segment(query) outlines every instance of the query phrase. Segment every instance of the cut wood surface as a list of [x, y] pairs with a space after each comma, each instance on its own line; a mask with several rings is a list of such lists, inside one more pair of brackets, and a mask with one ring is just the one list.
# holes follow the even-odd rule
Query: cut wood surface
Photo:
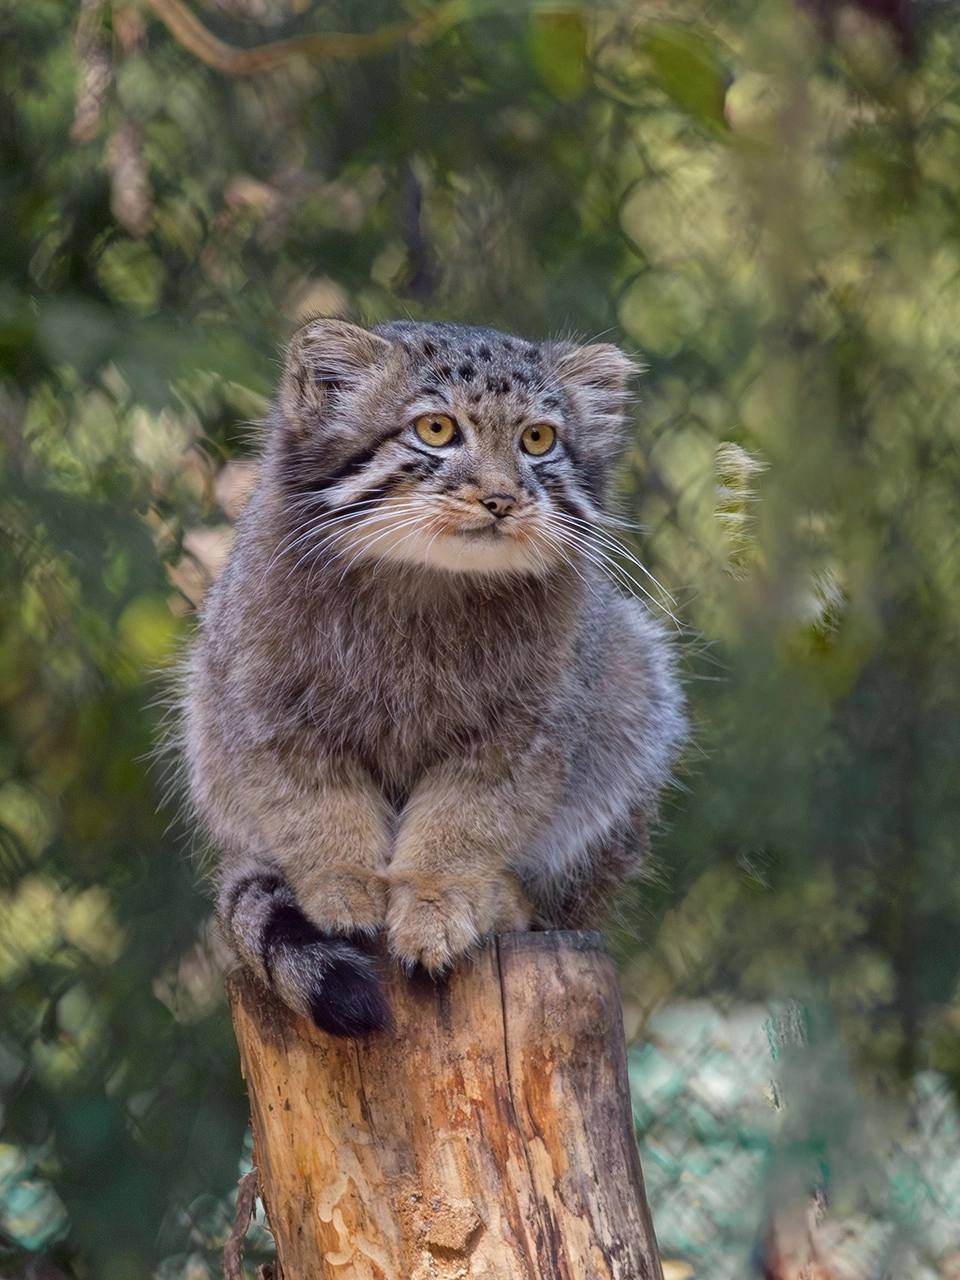
[[384, 965], [395, 1022], [391, 1031], [361, 1042], [332, 1039], [289, 1011], [249, 974], [237, 973], [227, 980], [234, 1023], [251, 1104], [255, 1157], [284, 1280], [659, 1280], [662, 1275], [645, 1198], [630, 1109], [620, 1002], [613, 967], [596, 933], [555, 932], [502, 934], [442, 983], [407, 978]]

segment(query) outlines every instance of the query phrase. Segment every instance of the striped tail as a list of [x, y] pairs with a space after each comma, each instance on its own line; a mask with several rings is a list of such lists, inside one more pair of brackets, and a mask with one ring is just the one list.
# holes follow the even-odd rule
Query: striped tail
[[348, 938], [320, 931], [302, 912], [291, 888], [277, 866], [264, 861], [223, 869], [218, 898], [218, 912], [228, 937], [241, 959], [265, 981], [291, 1009], [312, 1019], [320, 1029], [338, 1036], [359, 1037], [384, 1028], [389, 1024], [389, 1009], [377, 974], [375, 961]]

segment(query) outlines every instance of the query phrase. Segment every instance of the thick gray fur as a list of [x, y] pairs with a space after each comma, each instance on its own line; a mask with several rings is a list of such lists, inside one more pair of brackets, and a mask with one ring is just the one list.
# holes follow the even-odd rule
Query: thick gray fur
[[[590, 926], [641, 863], [659, 799], [686, 731], [669, 628], [609, 580], [609, 483], [620, 449], [631, 363], [612, 345], [536, 344], [484, 329], [401, 322], [368, 332], [340, 321], [317, 319], [294, 338], [263, 447], [258, 487], [240, 521], [229, 564], [208, 598], [190, 661], [184, 710], [185, 748], [193, 803], [219, 850], [218, 903], [236, 950], [289, 1004], [332, 1030], [355, 1034], [383, 1024], [383, 1008], [356, 1004], [357, 984], [376, 984], [361, 942], [384, 926], [393, 954], [440, 972], [490, 930], [527, 925]], [[425, 445], [410, 425], [419, 415], [446, 414], [458, 424], [459, 437], [443, 450]], [[558, 440], [542, 459], [523, 452], [521, 433], [536, 422], [552, 425]], [[341, 1018], [343, 964], [350, 970], [351, 1008]], [[506, 519], [489, 512], [490, 494], [513, 504]]]

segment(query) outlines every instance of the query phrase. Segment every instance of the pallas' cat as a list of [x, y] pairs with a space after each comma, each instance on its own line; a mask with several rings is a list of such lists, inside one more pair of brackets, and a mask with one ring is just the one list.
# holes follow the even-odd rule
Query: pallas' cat
[[591, 924], [642, 859], [651, 822], [684, 732], [682, 701], [669, 634], [640, 601], [622, 594], [610, 580], [609, 484], [620, 450], [631, 361], [613, 345], [529, 341], [481, 328], [396, 321], [368, 331], [340, 320], [314, 319], [294, 335], [264, 441], [258, 486], [240, 521], [230, 561], [207, 601], [187, 668], [183, 736], [193, 805], [218, 852], [218, 914], [237, 954], [289, 1004], [330, 1032], [351, 1035], [374, 1031], [389, 1019], [370, 942], [383, 929], [393, 957], [439, 974], [492, 931]]

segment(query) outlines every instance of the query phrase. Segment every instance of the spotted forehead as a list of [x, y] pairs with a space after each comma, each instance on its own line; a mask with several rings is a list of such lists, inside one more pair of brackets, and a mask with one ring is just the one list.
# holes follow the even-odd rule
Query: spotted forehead
[[562, 391], [548, 366], [543, 349], [537, 344], [493, 330], [446, 325], [418, 325], [408, 322], [400, 322], [378, 330], [386, 337], [397, 343], [406, 354], [417, 393], [428, 396], [443, 390], [465, 404], [472, 418], [503, 420], [506, 411], [514, 413], [518, 422], [532, 411], [561, 411], [564, 403]]

